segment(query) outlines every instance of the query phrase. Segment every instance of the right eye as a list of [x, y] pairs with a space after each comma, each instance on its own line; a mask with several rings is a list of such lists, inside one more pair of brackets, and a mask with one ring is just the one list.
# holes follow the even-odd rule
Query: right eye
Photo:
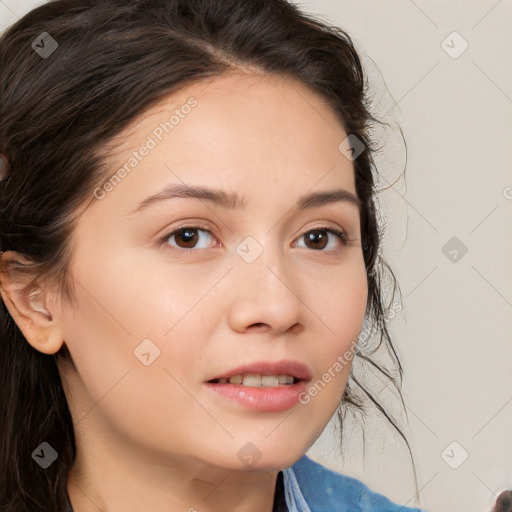
[[[207, 236], [201, 236], [197, 233], [207, 233], [211, 236], [213, 236], [210, 231], [199, 226], [181, 226], [162, 237], [162, 242], [176, 249], [186, 252], [194, 252], [194, 249], [207, 249]], [[206, 244], [206, 246], [200, 247], [196, 247], [201, 238]], [[177, 245], [174, 246], [168, 242], [173, 238]]]

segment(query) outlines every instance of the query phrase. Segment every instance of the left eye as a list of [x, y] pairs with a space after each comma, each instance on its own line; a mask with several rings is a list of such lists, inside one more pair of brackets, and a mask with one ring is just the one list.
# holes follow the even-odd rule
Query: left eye
[[[343, 245], [348, 245], [348, 239], [345, 233], [341, 231], [329, 228], [320, 227], [308, 231], [299, 237], [299, 239], [305, 237], [308, 242], [313, 244], [313, 247], [305, 247], [310, 248], [317, 250], [321, 250], [325, 249], [331, 240], [329, 240], [325, 233], [334, 234]], [[332, 246], [328, 249], [335, 249]]]
[[[192, 226], [188, 227], [184, 226], [186, 227], [181, 227], [173, 231], [164, 237], [164, 240], [167, 241], [174, 237], [177, 243], [185, 245], [182, 246], [178, 245], [178, 249], [189, 249], [193, 247], [197, 244], [198, 239], [200, 238], [195, 232], [209, 233], [211, 236], [211, 232], [205, 229], [196, 226]], [[204, 248], [208, 248], [206, 247], [199, 247], [199, 249]]]
[[[183, 226], [166, 235], [163, 239], [164, 243], [169, 243], [169, 240], [174, 239], [177, 245], [176, 249], [181, 249], [186, 251], [192, 249], [204, 249], [208, 248], [208, 237], [213, 235], [209, 230], [201, 228], [197, 226]], [[348, 245], [348, 238], [344, 232], [335, 229], [324, 227], [320, 227], [309, 230], [298, 238], [305, 238], [307, 244], [312, 244], [303, 246], [297, 245], [299, 247], [306, 247], [317, 251], [326, 249], [330, 250], [334, 249], [331, 237], [325, 234], [335, 235], [343, 245]], [[206, 245], [202, 247], [196, 247], [201, 238], [197, 233], [204, 233], [209, 235], [202, 238]]]

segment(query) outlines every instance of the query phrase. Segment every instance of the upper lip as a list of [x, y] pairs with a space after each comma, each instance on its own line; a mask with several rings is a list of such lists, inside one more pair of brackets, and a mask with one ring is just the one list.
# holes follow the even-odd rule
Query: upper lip
[[287, 375], [292, 376], [300, 380], [310, 380], [312, 375], [308, 367], [304, 364], [297, 361], [289, 360], [283, 360], [276, 362], [262, 361], [254, 362], [239, 366], [226, 371], [209, 380], [214, 380], [222, 378], [229, 378], [236, 375], [246, 374], [250, 373], [264, 375]]

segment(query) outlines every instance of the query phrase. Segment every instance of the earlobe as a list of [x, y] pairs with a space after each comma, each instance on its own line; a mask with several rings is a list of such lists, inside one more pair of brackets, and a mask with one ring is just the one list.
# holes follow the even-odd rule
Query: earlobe
[[5, 305], [14, 321], [30, 345], [40, 352], [53, 354], [59, 351], [63, 343], [59, 327], [48, 305], [50, 296], [40, 286], [27, 283], [28, 277], [18, 277], [16, 281], [3, 263], [0, 269], [0, 292]]

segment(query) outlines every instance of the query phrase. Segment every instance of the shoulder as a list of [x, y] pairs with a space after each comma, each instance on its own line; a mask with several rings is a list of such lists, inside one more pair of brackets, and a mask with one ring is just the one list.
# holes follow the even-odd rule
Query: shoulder
[[283, 471], [286, 498], [291, 511], [299, 510], [306, 512], [426, 512], [420, 509], [403, 506], [394, 503], [383, 495], [373, 492], [364, 484], [355, 478], [340, 474], [326, 467], [304, 455], [294, 464]]

